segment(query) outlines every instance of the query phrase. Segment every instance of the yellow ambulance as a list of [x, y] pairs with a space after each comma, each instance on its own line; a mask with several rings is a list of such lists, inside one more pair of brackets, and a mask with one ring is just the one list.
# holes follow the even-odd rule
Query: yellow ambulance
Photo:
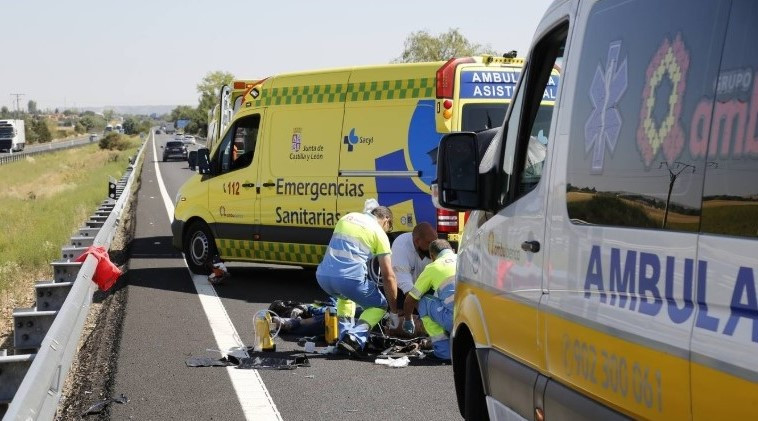
[[[733, 420], [758, 418], [758, 51], [758, 3], [751, 0], [720, 1], [698, 0], [557, 0], [549, 7], [539, 25], [503, 125], [493, 133], [455, 133], [442, 138], [439, 149], [438, 181], [440, 205], [459, 210], [473, 209], [465, 228], [458, 258], [451, 351], [459, 408], [466, 419], [548, 420], [585, 419]], [[541, 103], [553, 67], [558, 63], [564, 69], [553, 108]], [[546, 148], [546, 154], [536, 154], [537, 142]]]
[[[183, 250], [192, 271], [205, 272], [208, 260], [216, 252], [225, 260], [252, 261], [312, 265], [319, 264], [339, 216], [362, 209], [366, 199], [373, 198], [393, 210], [395, 233], [409, 231], [422, 220], [437, 225], [441, 233], [460, 233], [458, 212], [437, 211], [431, 200], [430, 186], [436, 175], [436, 152], [441, 135], [456, 130], [479, 131], [500, 125], [522, 66], [521, 59], [486, 56], [452, 59], [446, 62], [381, 65], [284, 74], [266, 78], [248, 89], [231, 123], [211, 150], [198, 151], [200, 173], [191, 177], [178, 193], [172, 230], [174, 245]], [[444, 217], [444, 224], [438, 224], [438, 214]]]

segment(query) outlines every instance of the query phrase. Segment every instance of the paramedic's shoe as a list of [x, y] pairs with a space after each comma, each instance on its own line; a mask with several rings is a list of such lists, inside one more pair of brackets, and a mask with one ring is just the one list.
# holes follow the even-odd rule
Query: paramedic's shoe
[[224, 280], [228, 279], [231, 276], [229, 272], [224, 272], [222, 275], [218, 276], [214, 273], [208, 276], [208, 281], [213, 285], [218, 285], [222, 284]]
[[359, 343], [353, 336], [349, 334], [345, 334], [342, 340], [337, 343], [337, 348], [345, 352], [352, 357], [356, 358], [360, 357], [361, 348]]

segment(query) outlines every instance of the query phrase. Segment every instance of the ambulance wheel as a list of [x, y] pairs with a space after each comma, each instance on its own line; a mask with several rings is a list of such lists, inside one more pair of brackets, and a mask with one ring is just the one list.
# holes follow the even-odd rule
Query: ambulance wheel
[[468, 353], [466, 360], [465, 395], [465, 412], [464, 416], [465, 420], [489, 420], [482, 380], [476, 355], [475, 348], [471, 348]]
[[190, 269], [194, 273], [208, 275], [211, 273], [211, 263], [213, 256], [217, 254], [215, 242], [208, 226], [204, 223], [200, 221], [195, 221], [190, 225], [185, 233], [184, 240], [184, 252], [186, 261]]

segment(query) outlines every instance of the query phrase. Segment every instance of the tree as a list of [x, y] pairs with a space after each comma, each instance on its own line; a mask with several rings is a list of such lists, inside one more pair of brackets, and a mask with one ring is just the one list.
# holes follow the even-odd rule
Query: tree
[[81, 118], [80, 122], [86, 129], [86, 131], [100, 131], [104, 130], [106, 124], [104, 118], [100, 116], [98, 116], [94, 114], [86, 114]]
[[424, 30], [411, 33], [406, 39], [404, 43], [404, 49], [400, 57], [396, 58], [394, 62], [402, 63], [436, 61], [444, 61], [454, 57], [474, 56], [484, 54], [498, 55], [489, 45], [482, 45], [471, 42], [462, 35], [457, 28], [452, 28], [436, 37]]
[[50, 131], [44, 119], [40, 118], [35, 118], [33, 121], [33, 130], [37, 135], [37, 141], [40, 143], [44, 143], [52, 141], [52, 136]]
[[104, 119], [105, 117], [106, 124], [109, 124], [112, 120], [114, 116], [115, 112], [111, 109], [108, 109], [103, 111]]
[[28, 102], [28, 113], [34, 115], [35, 115], [38, 113], [36, 101], [30, 100]]
[[225, 84], [231, 84], [234, 79], [234, 75], [230, 73], [221, 71], [214, 71], [206, 74], [197, 86], [197, 90], [200, 95], [198, 108], [201, 112], [206, 113], [214, 107], [218, 100], [218, 95], [220, 87]]
[[2, 108], [0, 108], [0, 117], [5, 118], [7, 118], [8, 117], [10, 113], [8, 107], [6, 106], [2, 106]]

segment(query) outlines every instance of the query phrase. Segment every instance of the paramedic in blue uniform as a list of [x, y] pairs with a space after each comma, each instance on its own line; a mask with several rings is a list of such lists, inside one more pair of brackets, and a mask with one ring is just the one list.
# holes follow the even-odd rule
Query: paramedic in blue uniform
[[[337, 299], [337, 314], [339, 322], [339, 335], [338, 348], [354, 356], [363, 350], [368, 340], [371, 329], [382, 320], [389, 306], [389, 325], [396, 327], [400, 324], [397, 314], [397, 288], [395, 276], [392, 268], [390, 243], [387, 235], [392, 229], [392, 212], [388, 207], [378, 206], [364, 212], [351, 212], [341, 218], [336, 225], [325, 255], [316, 272], [316, 277], [319, 284], [325, 292]], [[373, 256], [378, 259], [383, 276], [384, 294], [379, 290], [378, 285], [367, 278], [367, 263]], [[364, 310], [358, 320], [354, 320], [356, 304], [361, 306]]]

